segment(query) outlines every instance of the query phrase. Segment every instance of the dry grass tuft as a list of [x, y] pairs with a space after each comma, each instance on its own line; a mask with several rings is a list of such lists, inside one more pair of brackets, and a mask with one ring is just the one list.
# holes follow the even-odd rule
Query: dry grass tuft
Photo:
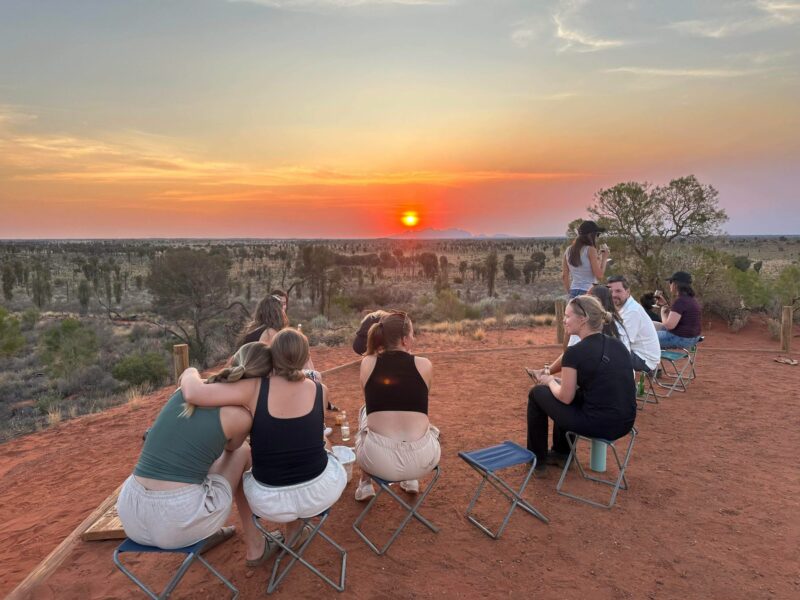
[[59, 407], [52, 407], [47, 413], [47, 422], [49, 426], [54, 426], [61, 422], [62, 418], [62, 414]]

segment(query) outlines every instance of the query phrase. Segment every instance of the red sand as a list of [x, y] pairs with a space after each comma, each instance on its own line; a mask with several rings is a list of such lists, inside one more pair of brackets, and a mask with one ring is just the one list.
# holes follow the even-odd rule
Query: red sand
[[[640, 432], [628, 473], [631, 487], [610, 511], [590, 507], [556, 494], [557, 469], [531, 482], [525, 496], [552, 521], [548, 526], [518, 510], [500, 541], [490, 540], [462, 516], [479, 477], [457, 457], [458, 450], [479, 448], [508, 438], [525, 444], [525, 399], [529, 383], [520, 366], [537, 366], [552, 358], [555, 350], [538, 347], [554, 340], [552, 328], [489, 333], [487, 340], [463, 342], [461, 348], [529, 346], [519, 351], [432, 355], [436, 373], [430, 403], [432, 421], [443, 430], [442, 478], [421, 511], [442, 529], [437, 536], [412, 522], [384, 558], [375, 556], [350, 528], [363, 506], [353, 501], [354, 482], [333, 509], [325, 530], [348, 550], [347, 596], [359, 598], [455, 597], [620, 598], [795, 598], [800, 594], [800, 471], [794, 456], [800, 446], [800, 421], [796, 401], [800, 368], [773, 363], [776, 353], [726, 351], [731, 348], [769, 349], [778, 347], [757, 323], [734, 335], [715, 322], [698, 357], [699, 378], [688, 390], [640, 413], [636, 424]], [[0, 594], [8, 593], [130, 473], [141, 446], [141, 437], [171, 390], [164, 389], [135, 407], [123, 406], [0, 445], [0, 565]], [[34, 591], [34, 598], [138, 598], [142, 595], [111, 563], [114, 542], [80, 542], [58, 570]], [[246, 569], [241, 541], [236, 538], [209, 553], [209, 558], [240, 590], [244, 599], [263, 595], [268, 569]], [[326, 377], [336, 403], [348, 410], [352, 427], [360, 399], [355, 365]], [[285, 597], [338, 596], [298, 565], [277, 592]], [[224, 589], [199, 566], [193, 567], [173, 597], [224, 597]], [[159, 587], [175, 566], [149, 556], [136, 562], [143, 578]], [[316, 366], [324, 370], [357, 358], [348, 348], [314, 349]], [[387, 532], [399, 512], [384, 502], [374, 512], [367, 531]], [[491, 491], [478, 507], [484, 517], [497, 523], [507, 505]], [[451, 339], [430, 335], [419, 338], [419, 353], [453, 349]], [[320, 541], [309, 552], [324, 568], [334, 566]]]

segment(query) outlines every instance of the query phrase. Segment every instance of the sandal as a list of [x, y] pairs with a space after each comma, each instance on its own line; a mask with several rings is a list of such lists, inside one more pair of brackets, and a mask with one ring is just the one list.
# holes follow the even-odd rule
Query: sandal
[[210, 550], [233, 536], [235, 532], [235, 526], [226, 526], [221, 528], [216, 532], [207, 538], [206, 537], [206, 542], [199, 553], [202, 554]]
[[334, 412], [338, 412], [341, 410], [340, 409], [329, 401], [328, 400], [326, 409], [329, 411]]
[[308, 540], [313, 530], [313, 526], [309, 523], [303, 524], [303, 526], [301, 531], [297, 534], [296, 533], [296, 538], [291, 546], [293, 550], [297, 550]]
[[[256, 567], [261, 565], [275, 554], [281, 546], [274, 541], [265, 537], [264, 540], [265, 544], [262, 556], [256, 559], [246, 559], [246, 567]], [[284, 541], [283, 533], [279, 530], [275, 530], [269, 533], [274, 537], [278, 538], [282, 541]]]

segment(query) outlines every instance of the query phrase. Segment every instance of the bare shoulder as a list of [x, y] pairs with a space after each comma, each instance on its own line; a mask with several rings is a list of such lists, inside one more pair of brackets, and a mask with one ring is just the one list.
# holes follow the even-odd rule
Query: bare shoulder
[[377, 355], [368, 355], [363, 357], [361, 362], [360, 369], [360, 377], [362, 386], [365, 385], [370, 375], [374, 369], [377, 361]]
[[425, 357], [415, 356], [415, 365], [420, 372], [421, 373], [432, 373], [433, 369], [432, 363], [429, 359]]
[[236, 434], [250, 431], [252, 424], [252, 416], [249, 410], [243, 406], [225, 406], [220, 408], [220, 418], [223, 424], [223, 428], [230, 438]]

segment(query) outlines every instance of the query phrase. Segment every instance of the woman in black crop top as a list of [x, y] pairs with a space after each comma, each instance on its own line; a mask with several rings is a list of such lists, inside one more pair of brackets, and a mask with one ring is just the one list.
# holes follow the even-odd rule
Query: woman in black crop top
[[[547, 463], [556, 464], [568, 454], [569, 450], [565, 435], [568, 430], [586, 436], [615, 440], [627, 434], [633, 426], [636, 414], [635, 387], [631, 355], [622, 342], [602, 333], [603, 324], [610, 322], [612, 317], [594, 297], [584, 295], [572, 299], [566, 308], [564, 322], [567, 333], [582, 338], [579, 343], [567, 349], [563, 356], [561, 381], [550, 375], [539, 375], [537, 385], [531, 389], [528, 398], [528, 447], [537, 457], [536, 471], [542, 474]], [[554, 421], [552, 453], [547, 453], [548, 417]]]
[[[360, 411], [358, 432], [355, 438], [356, 460], [364, 472], [391, 481], [400, 481], [403, 489], [410, 493], [418, 493], [418, 479], [433, 470], [438, 464], [440, 457], [439, 430], [430, 424], [428, 417], [428, 392], [431, 384], [433, 367], [430, 360], [410, 354], [414, 339], [412, 322], [404, 312], [389, 312], [371, 327], [368, 333], [366, 355], [361, 364], [360, 377], [365, 396], [365, 405]], [[369, 478], [362, 477], [355, 495], [359, 502], [375, 495]]]
[[[181, 385], [186, 402], [202, 406], [241, 406], [248, 410], [253, 419], [250, 441], [253, 468], [245, 472], [243, 480], [243, 493], [254, 513], [262, 518], [279, 523], [289, 523], [286, 539], [296, 544], [302, 542], [307, 532], [300, 531], [300, 519], [318, 515], [336, 502], [346, 486], [347, 476], [344, 468], [334, 456], [326, 451], [326, 441], [323, 436], [325, 391], [322, 385], [305, 377], [301, 369], [308, 358], [308, 340], [297, 330], [286, 328], [277, 333], [269, 348], [272, 365], [270, 378], [244, 380], [223, 386], [203, 384], [199, 377], [182, 378]], [[270, 548], [264, 546], [262, 557], [268, 556]]]

